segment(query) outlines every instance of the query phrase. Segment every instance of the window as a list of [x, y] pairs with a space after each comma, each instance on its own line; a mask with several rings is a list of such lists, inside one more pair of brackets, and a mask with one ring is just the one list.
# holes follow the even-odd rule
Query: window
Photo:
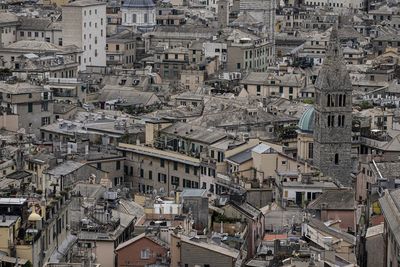
[[144, 178], [144, 171], [141, 167], [140, 172], [140, 177], [143, 178]]
[[116, 170], [120, 170], [121, 166], [121, 162], [120, 161], [116, 161]]
[[50, 124], [50, 117], [42, 117], [41, 120], [41, 124], [42, 126]]
[[42, 102], [41, 107], [41, 111], [48, 111], [48, 102]]
[[120, 49], [119, 45], [117, 43], [116, 47], [116, 51], [119, 51]]
[[143, 249], [142, 251], [141, 249], [140, 258], [143, 259], [149, 259], [150, 257], [150, 250], [148, 249]]
[[21, 31], [20, 34], [21, 37], [24, 37], [24, 31]]
[[102, 162], [98, 162], [97, 165], [97, 169], [100, 170], [101, 170], [101, 166], [102, 168], [101, 163]]
[[289, 94], [293, 94], [293, 87], [289, 87]]
[[334, 161], [337, 166], [339, 163], [339, 156], [336, 152]]
[[64, 45], [63, 44], [62, 38], [58, 38], [58, 45], [60, 46]]
[[280, 86], [279, 89], [279, 93], [282, 94], [283, 94], [283, 90], [284, 92], [283, 86]]
[[167, 179], [166, 174], [160, 173], [158, 173], [158, 182], [165, 183], [166, 183]]
[[152, 172], [153, 171], [149, 170], [148, 175], [149, 180], [152, 180], [153, 178]]
[[39, 33], [37, 32], [34, 33], [35, 37], [39, 37]]
[[136, 14], [132, 14], [132, 23], [136, 23], [137, 22], [137, 18]]
[[144, 14], [144, 23], [147, 23], [148, 21], [148, 14]]
[[160, 167], [164, 167], [165, 165], [165, 160], [164, 159], [160, 159]]
[[175, 171], [178, 170], [178, 162], [173, 162], [173, 168]]
[[30, 32], [28, 32], [28, 37], [31, 37], [32, 35], [32, 33]]
[[179, 186], [179, 182], [180, 178], [175, 176], [171, 176], [171, 184], [174, 185]]
[[31, 113], [33, 112], [33, 103], [28, 103], [28, 112]]
[[190, 166], [186, 164], [185, 165], [185, 171], [186, 173], [190, 173]]
[[313, 158], [313, 144], [311, 141], [308, 145], [308, 158], [311, 159]]

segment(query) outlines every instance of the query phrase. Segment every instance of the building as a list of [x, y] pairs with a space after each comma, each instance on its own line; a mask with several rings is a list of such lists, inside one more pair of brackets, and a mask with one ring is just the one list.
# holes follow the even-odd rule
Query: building
[[339, 226], [342, 231], [351, 232], [356, 231], [356, 211], [355, 196], [353, 190], [327, 190], [310, 203], [307, 207], [317, 218], [323, 221], [336, 220], [340, 220]]
[[171, 266], [202, 266], [225, 267], [233, 267], [241, 263], [240, 258], [241, 254], [238, 250], [220, 246], [208, 240], [201, 240], [197, 237], [190, 237], [182, 235], [172, 235], [171, 238], [170, 248], [171, 254]]
[[397, 229], [399, 228], [399, 217], [400, 191], [399, 189], [391, 191], [385, 190], [383, 197], [379, 199], [379, 203], [381, 207], [382, 212], [384, 216], [384, 229], [383, 233], [385, 245], [384, 258], [384, 266], [391, 267], [389, 266], [395, 267], [399, 266], [398, 256], [398, 252], [400, 247], [400, 233]]
[[120, 267], [132, 266], [143, 267], [155, 264], [158, 266], [168, 266], [168, 257], [169, 245], [163, 241], [153, 234], [143, 233], [139, 235], [122, 243], [115, 249], [117, 256], [117, 266]]
[[10, 44], [0, 48], [0, 57], [3, 59], [0, 62], [0, 67], [8, 68], [12, 70], [14, 76], [21, 80], [33, 78], [40, 80], [47, 78], [67, 78], [76, 77], [79, 64], [79, 59], [82, 51], [74, 45], [66, 46], [61, 47], [44, 41], [28, 40], [22, 40]]
[[329, 176], [347, 186], [352, 184], [351, 174], [352, 170], [351, 154], [352, 128], [352, 84], [342, 56], [341, 46], [336, 27], [332, 31], [325, 59], [316, 81], [315, 86], [315, 127], [313, 135], [314, 139], [314, 144], [313, 163], [325, 176]]
[[265, 98], [268, 97], [279, 97], [291, 100], [301, 97], [301, 91], [305, 86], [305, 77], [300, 74], [295, 74], [275, 75], [271, 73], [255, 72], [249, 72], [244, 78], [241, 83], [246, 91], [246, 95], [251, 96], [257, 96]]
[[377, 255], [382, 255], [385, 253], [384, 230], [384, 225], [382, 222], [381, 224], [369, 227], [367, 230], [366, 235], [366, 240], [367, 262], [367, 267], [381, 266], [385, 266], [385, 257], [377, 257]]
[[20, 20], [20, 24], [17, 29], [17, 41], [24, 40], [33, 40], [47, 42], [54, 44], [58, 46], [63, 46], [62, 37], [62, 31], [60, 22], [56, 22], [51, 19], [43, 18], [34, 18], [22, 17]]
[[17, 40], [17, 33], [16, 33], [18, 25], [20, 24], [17, 16], [11, 13], [0, 11], [0, 26], [1, 30], [0, 35], [0, 47], [11, 44]]
[[[263, 32], [267, 34], [268, 42], [275, 44], [275, 26], [276, 20], [275, 22], [276, 10], [277, 4], [275, 0], [243, 0], [239, 2], [240, 12], [247, 13], [253, 17], [258, 21], [261, 21], [264, 26]], [[271, 60], [271, 64], [275, 54], [275, 49], [272, 45], [271, 56], [272, 54]]]
[[156, 7], [153, 0], [129, 0], [123, 2], [121, 9], [122, 15], [122, 25], [125, 26], [131, 27], [140, 31], [148, 32], [152, 30], [156, 24]]
[[228, 44], [227, 49], [227, 56], [226, 71], [265, 71], [269, 65], [273, 64], [274, 53], [273, 44], [266, 36], [262, 35], [259, 36], [252, 33], [248, 33], [238, 29], [234, 29], [229, 35], [226, 40]]
[[80, 70], [85, 70], [87, 66], [106, 66], [106, 3], [93, 0], [78, 0], [70, 3], [62, 7], [62, 31], [63, 45], [75, 45], [84, 51], [79, 61], [80, 65]]
[[208, 222], [209, 220], [208, 212], [209, 208], [207, 189], [189, 189], [185, 188], [180, 195], [182, 199], [183, 207], [183, 212], [192, 214], [192, 218], [194, 222], [192, 227], [198, 231], [198, 232], [202, 233], [204, 230], [209, 228]]
[[118, 66], [131, 67], [136, 60], [136, 46], [135, 37], [132, 32], [128, 31], [124, 32], [118, 33], [107, 38], [106, 50], [107, 52], [107, 66], [113, 66], [111, 65]]
[[125, 165], [125, 177], [131, 184], [133, 189], [137, 192], [147, 193], [151, 194], [155, 189], [160, 194], [168, 193], [174, 190], [181, 190], [184, 188], [199, 188], [200, 178], [200, 159], [187, 156], [181, 153], [157, 149], [152, 147], [140, 145], [134, 145], [119, 143], [118, 148], [126, 158]]
[[27, 83], [17, 83], [13, 84], [2, 82], [4, 83], [0, 83], [0, 92], [2, 96], [0, 104], [3, 109], [4, 110], [9, 113], [18, 115], [18, 129], [24, 128], [27, 133], [32, 133], [39, 136], [39, 130], [41, 126], [47, 125], [53, 122], [53, 97], [51, 91], [39, 86]]

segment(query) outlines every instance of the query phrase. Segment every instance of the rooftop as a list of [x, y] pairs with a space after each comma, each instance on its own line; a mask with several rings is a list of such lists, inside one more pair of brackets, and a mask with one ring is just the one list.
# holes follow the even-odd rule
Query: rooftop
[[83, 166], [84, 164], [77, 162], [69, 160], [58, 165], [54, 168], [47, 171], [48, 174], [56, 176], [63, 176], [71, 173], [77, 170]]
[[146, 146], [128, 144], [124, 143], [119, 143], [118, 148], [118, 149], [122, 150], [133, 151], [139, 154], [142, 154], [151, 156], [164, 159], [180, 162], [187, 164], [191, 164], [197, 166], [201, 165], [200, 164], [200, 159], [195, 158], [187, 156], [183, 154], [170, 151], [162, 150]]
[[63, 6], [72, 7], [81, 7], [97, 5], [106, 5], [106, 2], [99, 1], [95, 0], [77, 0], [79, 1], [74, 1], [69, 3]]
[[184, 139], [187, 139], [208, 144], [212, 144], [225, 138], [226, 138], [225, 131], [210, 128], [206, 130], [204, 127], [196, 126], [186, 123], [178, 122], [162, 130], [162, 133], [167, 134], [178, 136]]
[[62, 48], [49, 42], [32, 40], [21, 40], [14, 43], [12, 43], [4, 47], [6, 48], [3, 49], [23, 50], [47, 52], [52, 51], [62, 51]]
[[321, 209], [324, 204], [326, 206], [322, 209], [333, 210], [355, 210], [355, 199], [354, 192], [349, 190], [329, 190], [324, 192], [308, 205], [308, 209]]
[[18, 83], [12, 84], [4, 82], [0, 82], [0, 92], [11, 94], [22, 94], [40, 92], [49, 91], [40, 86], [35, 85], [28, 83]]

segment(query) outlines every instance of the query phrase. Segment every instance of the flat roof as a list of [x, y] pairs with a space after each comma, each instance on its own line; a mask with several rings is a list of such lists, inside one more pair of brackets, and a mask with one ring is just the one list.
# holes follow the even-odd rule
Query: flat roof
[[141, 145], [135, 145], [123, 143], [119, 143], [118, 145], [118, 149], [122, 150], [126, 150], [146, 155], [160, 158], [168, 160], [175, 161], [187, 164], [198, 166], [200, 165], [200, 159], [187, 156], [183, 154], [170, 151], [162, 150], [147, 146]]

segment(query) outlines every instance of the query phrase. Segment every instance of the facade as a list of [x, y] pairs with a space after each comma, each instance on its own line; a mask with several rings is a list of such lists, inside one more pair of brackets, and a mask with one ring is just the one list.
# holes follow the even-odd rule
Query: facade
[[54, 44], [58, 46], [63, 46], [62, 37], [62, 33], [61, 24], [58, 22], [54, 22], [50, 19], [28, 18], [23, 17], [20, 21], [20, 24], [17, 29], [17, 41], [24, 40], [33, 40], [47, 42]]
[[352, 169], [351, 156], [352, 118], [352, 87], [349, 75], [342, 57], [341, 46], [337, 34], [337, 29], [333, 28], [329, 42], [326, 57], [315, 84], [315, 117], [314, 144], [313, 163], [325, 176], [329, 176], [346, 186], [352, 185], [351, 174]]
[[146, 146], [125, 144], [120, 143], [118, 149], [126, 156], [125, 167], [125, 177], [127, 177], [127, 182], [131, 184], [135, 191], [152, 194], [155, 189], [159, 194], [168, 193], [174, 190], [181, 190], [184, 188], [199, 188], [200, 178], [200, 160], [196, 158], [190, 157], [177, 152], [162, 150]]
[[3, 109], [12, 114], [18, 114], [18, 128], [25, 128], [27, 133], [33, 133], [39, 136], [40, 127], [49, 124], [53, 122], [53, 97], [51, 91], [32, 84], [24, 83], [9, 84], [4, 82], [0, 84], [0, 92], [2, 96], [0, 104]]
[[230, 249], [223, 247], [217, 245], [213, 243], [201, 241], [195, 238], [191, 238], [181, 235], [172, 235], [171, 238], [170, 248], [171, 254], [171, 266], [202, 266], [225, 267], [232, 267], [236, 266], [236, 262], [239, 258], [240, 254], [238, 250]]
[[0, 29], [1, 27], [0, 36], [0, 47], [11, 44], [17, 40], [17, 33], [16, 33], [18, 25], [19, 25], [19, 21], [17, 16], [11, 13], [0, 11]]
[[128, 33], [129, 34], [122, 35], [110, 36], [107, 40], [106, 48], [107, 58], [107, 66], [122, 66], [126, 67], [128, 66], [132, 66], [136, 60], [136, 43], [132, 34]]
[[161, 240], [155, 235], [143, 233], [129, 240], [122, 243], [116, 248], [117, 260], [117, 266], [120, 267], [135, 266], [140, 267], [144, 267], [155, 264], [160, 264], [159, 266], [165, 266], [161, 264], [165, 263], [167, 267], [167, 254], [169, 250], [168, 244]]
[[79, 1], [72, 2], [62, 7], [62, 14], [63, 18], [62, 23], [62, 27], [63, 45], [75, 45], [84, 51], [79, 61], [80, 65], [80, 70], [85, 70], [87, 66], [106, 66], [106, 3], [93, 0], [81, 0]]
[[240, 30], [234, 29], [227, 39], [228, 44], [227, 49], [227, 56], [226, 71], [265, 71], [269, 65], [273, 63], [274, 54], [273, 43], [265, 36], [260, 37], [252, 34], [248, 34]]

